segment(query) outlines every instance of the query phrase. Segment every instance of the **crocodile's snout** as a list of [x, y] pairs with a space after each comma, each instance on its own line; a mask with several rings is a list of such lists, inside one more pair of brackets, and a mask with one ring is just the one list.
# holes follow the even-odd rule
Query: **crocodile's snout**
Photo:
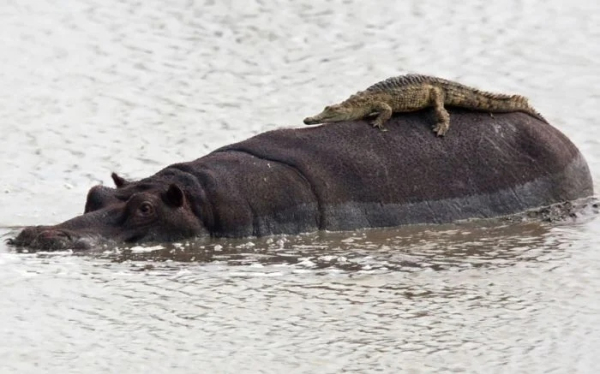
[[309, 125], [316, 124], [320, 122], [313, 117], [308, 117], [303, 120], [304, 124]]

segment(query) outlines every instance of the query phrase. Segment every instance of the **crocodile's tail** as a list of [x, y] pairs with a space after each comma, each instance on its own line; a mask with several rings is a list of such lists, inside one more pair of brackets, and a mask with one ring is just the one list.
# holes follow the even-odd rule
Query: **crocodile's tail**
[[507, 110], [505, 111], [518, 111], [523, 112], [532, 116], [533, 117], [546, 123], [548, 122], [541, 114], [530, 105], [527, 98], [523, 96], [519, 95], [511, 95], [509, 100], [506, 100], [504, 104], [501, 100], [497, 105], [499, 104], [498, 111], [503, 111], [503, 103]]
[[458, 100], [451, 100], [451, 105], [454, 105], [478, 110], [494, 112], [510, 112], [519, 111], [527, 114], [548, 124], [548, 121], [530, 105], [526, 97], [519, 95], [511, 95], [497, 94], [479, 91], [471, 95], [461, 95]]

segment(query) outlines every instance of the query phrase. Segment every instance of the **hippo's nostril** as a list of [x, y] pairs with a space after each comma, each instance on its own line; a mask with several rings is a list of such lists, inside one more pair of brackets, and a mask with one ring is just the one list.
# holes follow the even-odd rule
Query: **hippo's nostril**
[[70, 238], [70, 237], [66, 232], [62, 231], [59, 231], [55, 234], [59, 237]]
[[40, 233], [39, 232], [38, 238], [45, 239], [65, 239], [70, 240], [71, 238], [69, 234], [64, 231], [58, 230], [45, 230]]
[[46, 230], [48, 231], [43, 231], [40, 233], [39, 233], [38, 237], [41, 238], [47, 239], [48, 238], [53, 237], [55, 236], [55, 232], [50, 230]]

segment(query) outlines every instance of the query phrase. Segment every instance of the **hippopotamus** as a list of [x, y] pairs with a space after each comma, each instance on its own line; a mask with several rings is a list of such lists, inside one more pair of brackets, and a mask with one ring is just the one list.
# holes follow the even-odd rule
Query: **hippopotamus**
[[27, 227], [11, 242], [16, 245], [40, 249], [87, 249], [103, 243], [173, 242], [195, 237], [244, 237], [302, 233], [320, 230], [338, 231], [420, 224], [438, 224], [467, 219], [506, 216], [534, 208], [593, 195], [593, 185], [587, 163], [572, 142], [558, 130], [545, 122], [523, 113], [500, 113], [493, 115], [454, 108], [450, 110], [453, 126], [452, 134], [444, 138], [433, 136], [429, 128], [431, 113], [426, 111], [396, 114], [390, 120], [384, 133], [373, 128], [364, 121], [349, 121], [308, 128], [285, 128], [266, 132], [237, 143], [222, 147], [194, 161], [173, 164], [144, 179], [131, 182], [113, 173], [115, 188], [96, 186], [90, 189], [83, 214], [57, 225]]

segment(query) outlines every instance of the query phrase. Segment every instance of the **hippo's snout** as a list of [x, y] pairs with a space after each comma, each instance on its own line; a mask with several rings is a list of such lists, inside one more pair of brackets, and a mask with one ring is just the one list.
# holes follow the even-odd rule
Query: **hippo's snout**
[[21, 231], [17, 237], [8, 240], [8, 243], [15, 246], [29, 246], [45, 228], [44, 226], [31, 226], [25, 228]]
[[33, 239], [29, 245], [30, 247], [35, 249], [50, 250], [60, 250], [70, 248], [73, 241], [71, 236], [66, 232], [61, 230], [51, 229], [46, 229], [40, 231], [37, 236]]
[[45, 226], [35, 226], [24, 228], [18, 236], [8, 243], [20, 247], [28, 247], [32, 249], [45, 250], [51, 251], [55, 250], [74, 249], [78, 250], [89, 249], [91, 245], [90, 241], [76, 236], [66, 230], [61, 230]]

